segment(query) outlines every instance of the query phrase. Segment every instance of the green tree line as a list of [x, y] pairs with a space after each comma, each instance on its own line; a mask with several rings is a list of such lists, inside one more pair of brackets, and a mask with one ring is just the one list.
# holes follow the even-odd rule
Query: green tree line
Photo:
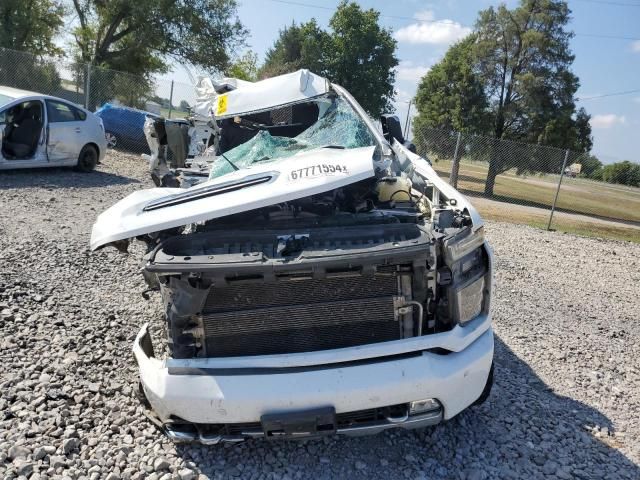
[[[342, 1], [331, 19], [329, 31], [319, 28], [315, 20], [299, 25], [294, 24], [281, 30], [263, 65], [257, 66], [257, 55], [250, 51], [241, 56], [236, 53], [246, 47], [247, 30], [237, 18], [237, 0], [109, 0], [3, 0], [0, 4], [0, 47], [35, 54], [21, 56], [19, 63], [7, 49], [0, 57], [0, 83], [54, 94], [61, 89], [61, 79], [55, 64], [64, 56], [76, 65], [72, 67], [76, 89], [81, 91], [91, 83], [90, 109], [114, 98], [127, 105], [142, 108], [147, 100], [153, 99], [153, 75], [165, 73], [176, 63], [197, 67], [215, 76], [226, 75], [249, 80], [267, 77], [305, 68], [326, 76], [348, 89], [372, 115], [377, 116], [393, 107], [396, 55], [396, 43], [390, 31], [379, 26], [379, 11], [361, 8], [354, 2]], [[64, 48], [55, 42], [64, 29], [72, 35]], [[86, 64], [91, 65], [91, 75], [87, 73]]]
[[592, 155], [586, 155], [578, 161], [582, 166], [580, 176], [586, 178], [609, 183], [640, 187], [640, 164], [632, 162], [627, 160], [610, 164], [603, 165], [598, 158]]
[[[85, 63], [91, 64], [92, 107], [114, 98], [130, 106], [144, 107], [145, 101], [155, 99], [153, 76], [167, 72], [176, 63], [198, 67], [216, 76], [225, 75], [254, 81], [305, 67], [347, 88], [373, 117], [393, 109], [397, 45], [390, 30], [380, 26], [380, 12], [360, 7], [355, 1], [342, 0], [324, 30], [315, 20], [283, 27], [260, 65], [252, 50], [238, 55], [246, 46], [247, 31], [237, 16], [237, 0], [50, 0], [3, 0], [0, 4], [0, 48], [6, 49], [0, 57], [0, 84], [53, 93], [62, 91], [57, 59], [74, 62], [73, 72], [78, 91], [87, 83]], [[439, 148], [425, 134], [429, 127], [569, 149], [584, 153], [582, 175], [598, 180], [637, 186], [639, 166], [628, 161], [604, 166], [590, 154], [592, 140], [589, 114], [574, 103], [580, 79], [570, 70], [574, 57], [568, 45], [573, 34], [567, 28], [571, 13], [565, 0], [521, 0], [513, 9], [502, 5], [480, 10], [473, 33], [450, 48], [443, 58], [421, 79], [415, 99], [418, 113], [414, 123], [414, 140], [420, 150]], [[495, 148], [481, 158], [489, 162], [489, 174], [485, 193], [492, 194], [496, 176], [512, 167], [521, 171], [558, 172], [560, 159], [545, 163], [534, 155], [514, 155], [506, 149]], [[55, 41], [64, 30], [71, 34], [63, 45]]]
[[[586, 153], [592, 148], [590, 117], [584, 109], [575, 107], [575, 94], [579, 86], [579, 78], [570, 70], [574, 58], [568, 43], [574, 34], [566, 29], [571, 13], [565, 0], [521, 0], [515, 8], [510, 9], [504, 4], [480, 11], [472, 34], [450, 48], [442, 60], [433, 67], [422, 79], [415, 99], [418, 112], [413, 129], [415, 142], [419, 149], [427, 149], [430, 138], [424, 133], [429, 128], [456, 130], [466, 133], [489, 136], [499, 140], [509, 140], [558, 147]], [[508, 149], [493, 148], [488, 159], [489, 167], [484, 194], [492, 195], [497, 175], [513, 168], [523, 171], [556, 172], [560, 170], [562, 158], [541, 163], [535, 155], [516, 155]]]

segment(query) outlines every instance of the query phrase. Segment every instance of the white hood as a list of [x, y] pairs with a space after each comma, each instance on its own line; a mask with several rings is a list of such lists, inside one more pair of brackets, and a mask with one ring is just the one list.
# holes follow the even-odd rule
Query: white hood
[[273, 163], [256, 164], [187, 189], [173, 188], [154, 188], [135, 192], [114, 205], [100, 215], [93, 227], [91, 238], [91, 249], [94, 250], [109, 243], [151, 233], [248, 211], [321, 193], [345, 186], [374, 176], [373, 154], [376, 147], [372, 146], [345, 150], [324, 148], [307, 151]]

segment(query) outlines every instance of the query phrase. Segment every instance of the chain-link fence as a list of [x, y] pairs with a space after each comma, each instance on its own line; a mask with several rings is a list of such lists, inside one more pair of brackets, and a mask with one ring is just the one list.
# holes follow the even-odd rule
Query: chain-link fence
[[[585, 178], [588, 155], [550, 147], [496, 139], [481, 136], [423, 128], [413, 132], [413, 141], [421, 154], [429, 158], [438, 172], [472, 200], [483, 216], [489, 219], [520, 223], [580, 233], [615, 237], [640, 241], [640, 188], [606, 183]], [[63, 98], [93, 111], [101, 110], [106, 104], [137, 109], [170, 118], [185, 117], [195, 102], [194, 85], [158, 78], [138, 76], [59, 58], [42, 57], [0, 48], [0, 85], [8, 86]], [[149, 152], [142, 128], [144, 112], [137, 120], [128, 115], [103, 116], [105, 128], [115, 148], [138, 154]]]
[[76, 62], [64, 58], [35, 56], [28, 53], [0, 48], [0, 85], [7, 86], [62, 98], [96, 112], [108, 104], [116, 108], [107, 116], [102, 116], [105, 127], [116, 148], [137, 154], [149, 152], [142, 130], [145, 111], [169, 118], [185, 118], [195, 103], [195, 94], [193, 85], [176, 81], [130, 74]]
[[431, 160], [436, 171], [470, 199], [485, 218], [590, 235], [611, 237], [640, 241], [640, 188], [598, 181], [588, 178], [590, 155], [551, 147], [433, 129], [423, 128], [413, 131], [413, 140], [419, 153]]

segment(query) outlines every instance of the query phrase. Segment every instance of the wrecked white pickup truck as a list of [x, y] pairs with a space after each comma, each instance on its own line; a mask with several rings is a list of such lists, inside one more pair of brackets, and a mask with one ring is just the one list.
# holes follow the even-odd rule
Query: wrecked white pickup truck
[[211, 114], [217, 134], [217, 154], [207, 181], [189, 188], [157, 188], [135, 192], [99, 215], [92, 231], [91, 248], [96, 249], [111, 244], [123, 250], [133, 238], [148, 243], [143, 275], [151, 287], [159, 289], [164, 300], [169, 354], [158, 359], [152, 344], [165, 336], [143, 325], [133, 345], [143, 396], [158, 425], [175, 441], [197, 441], [207, 444], [258, 437], [299, 439], [334, 434], [364, 435], [395, 427], [412, 428], [436, 424], [487, 398], [492, 384], [494, 340], [490, 317], [493, 254], [484, 239], [482, 219], [464, 197], [438, 177], [427, 161], [405, 148], [397, 119], [384, 117], [382, 133], [346, 90], [306, 70], [254, 83], [244, 83], [199, 105]]

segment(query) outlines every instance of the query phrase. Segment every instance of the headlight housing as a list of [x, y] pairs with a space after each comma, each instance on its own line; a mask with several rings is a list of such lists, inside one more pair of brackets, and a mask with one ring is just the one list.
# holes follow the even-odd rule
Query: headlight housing
[[481, 231], [477, 237], [472, 233], [457, 242], [448, 245], [445, 255], [445, 260], [450, 270], [450, 282], [447, 287], [448, 315], [453, 324], [458, 324], [463, 326], [484, 312], [488, 312], [490, 280], [489, 256], [484, 246], [484, 238]]
[[485, 278], [482, 276], [466, 286], [454, 290], [454, 298], [452, 299], [453, 317], [460, 325], [464, 325], [475, 318], [482, 313], [484, 305]]

